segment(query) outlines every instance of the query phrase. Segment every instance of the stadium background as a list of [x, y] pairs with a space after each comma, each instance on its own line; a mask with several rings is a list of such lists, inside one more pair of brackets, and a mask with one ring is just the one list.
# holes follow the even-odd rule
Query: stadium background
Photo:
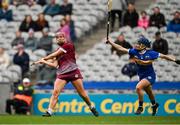
[[[73, 4], [73, 10], [72, 19], [74, 22], [75, 33], [77, 38], [74, 42], [78, 55], [77, 62], [84, 76], [84, 85], [90, 95], [90, 97], [95, 104], [101, 116], [127, 116], [134, 116], [135, 109], [137, 108], [137, 97], [135, 91], [135, 86], [139, 77], [135, 76], [130, 79], [129, 77], [122, 74], [121, 71], [122, 67], [127, 63], [129, 59], [127, 55], [124, 55], [119, 58], [116, 54], [111, 54], [111, 47], [103, 43], [102, 41], [105, 36], [106, 32], [107, 6], [107, 0], [69, 0], [69, 2]], [[45, 7], [37, 4], [29, 6], [29, 5], [24, 4], [19, 6], [9, 5], [9, 8], [12, 9], [13, 15], [13, 21], [6, 21], [2, 19], [0, 22], [0, 47], [4, 48], [10, 57], [11, 63], [7, 68], [0, 67], [0, 114], [5, 114], [5, 103], [7, 98], [9, 98], [12, 86], [22, 80], [22, 75], [20, 67], [17, 65], [13, 64], [13, 57], [16, 51], [11, 44], [15, 37], [15, 33], [18, 29], [25, 15], [32, 15], [33, 20], [37, 20], [37, 15], [43, 11]], [[157, 83], [153, 86], [157, 99], [161, 106], [157, 115], [160, 116], [174, 116], [178, 119], [180, 115], [180, 98], [179, 94], [180, 90], [180, 79], [179, 75], [180, 69], [177, 65], [170, 62], [166, 62], [162, 60], [158, 60], [153, 64], [157, 73]], [[125, 35], [125, 39], [132, 45], [136, 42], [137, 37], [142, 34], [149, 38], [152, 41], [154, 41], [154, 34], [158, 31], [162, 32], [162, 37], [168, 41], [169, 47], [169, 54], [172, 54], [180, 58], [180, 38], [179, 33], [167, 32], [166, 26], [159, 29], [156, 27], [149, 27], [146, 29], [138, 27], [132, 28], [128, 26], [122, 26], [120, 29], [116, 23], [115, 26], [115, 30], [109, 35], [115, 40], [121, 32]], [[48, 100], [53, 88], [52, 83], [54, 76], [41, 78], [39, 75], [43, 66], [31, 66], [27, 75], [31, 80], [33, 84], [34, 92], [32, 110], [32, 115], [41, 115], [45, 110], [48, 104]], [[89, 116], [90, 114], [87, 108], [69, 83], [65, 88], [58, 103], [55, 114], [62, 116], [66, 115], [71, 116]], [[173, 14], [176, 10], [180, 11], [180, 1], [176, 0], [153, 0], [149, 1], [145, 0], [128, 0], [131, 2], [135, 2], [135, 6], [139, 14], [141, 10], [145, 10], [150, 16], [152, 13], [152, 8], [158, 6], [165, 17], [167, 25], [172, 20]], [[63, 19], [63, 15], [59, 15], [53, 16], [45, 15], [45, 19], [49, 22], [49, 28], [50, 32], [56, 32], [60, 27], [60, 20]], [[42, 49], [33, 50], [25, 48], [25, 51], [30, 55], [30, 63], [46, 55], [48, 52]], [[142, 115], [149, 116], [151, 113], [149, 101], [145, 95], [146, 108]], [[42, 36], [42, 31], [34, 32], [34, 36], [39, 40]], [[22, 32], [22, 36], [25, 40], [28, 39], [28, 32]], [[57, 46], [53, 40], [52, 47], [52, 51], [56, 50]], [[46, 70], [43, 75], [48, 74], [48, 71], [52, 71], [51, 75], [55, 70]], [[56, 4], [62, 4], [62, 0], [56, 0]], [[8, 118], [8, 115], [2, 115], [0, 118], [3, 122], [4, 116]], [[180, 123], [176, 120], [171, 123]], [[81, 108], [78, 108], [79, 105], [83, 105]], [[104, 122], [111, 123], [111, 120]], [[122, 119], [127, 119], [125, 118], [118, 117]], [[121, 123], [117, 121], [114, 123]], [[128, 123], [126, 120], [124, 123]]]

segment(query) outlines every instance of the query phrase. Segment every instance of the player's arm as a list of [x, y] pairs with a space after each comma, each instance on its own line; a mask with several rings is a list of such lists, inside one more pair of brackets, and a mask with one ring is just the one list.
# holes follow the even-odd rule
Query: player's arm
[[176, 58], [174, 56], [170, 55], [166, 55], [161, 53], [159, 57], [162, 59], [165, 59], [166, 60], [175, 62], [176, 60]]
[[180, 64], [180, 60], [178, 60], [175, 56], [169, 55], [165, 55], [161, 53], [160, 52], [160, 56], [158, 56], [162, 59], [163, 59], [174, 62], [178, 64]]
[[56, 57], [64, 54], [65, 53], [67, 52], [62, 48], [61, 48], [56, 51], [43, 58], [45, 60], [52, 59]]
[[45, 60], [53, 59], [57, 57], [58, 56], [60, 56], [64, 54], [65, 52], [66, 54], [66, 50], [62, 49], [64, 48], [59, 48], [58, 50], [52, 53], [47, 56], [42, 58], [37, 61], [32, 63], [32, 65], [35, 64], [43, 63], [41, 61], [42, 59]]
[[129, 49], [127, 49], [113, 42], [111, 38], [108, 38], [110, 39], [106, 42], [108, 43], [118, 51], [125, 52], [123, 53], [128, 53]]
[[44, 60], [43, 57], [40, 61], [40, 63], [46, 64], [47, 65], [51, 67], [58, 68], [58, 62], [55, 58], [55, 60], [49, 59], [51, 60]]

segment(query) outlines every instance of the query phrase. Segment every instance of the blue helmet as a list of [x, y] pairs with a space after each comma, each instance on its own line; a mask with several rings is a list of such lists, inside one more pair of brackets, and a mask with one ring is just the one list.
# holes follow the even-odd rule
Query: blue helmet
[[142, 44], [146, 46], [146, 47], [150, 47], [151, 45], [151, 41], [150, 41], [146, 38], [143, 36], [141, 36], [138, 40], [137, 42]]

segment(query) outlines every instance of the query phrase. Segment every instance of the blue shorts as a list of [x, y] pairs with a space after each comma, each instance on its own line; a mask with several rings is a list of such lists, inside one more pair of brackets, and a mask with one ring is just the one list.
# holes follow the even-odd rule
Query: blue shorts
[[140, 80], [145, 79], [147, 79], [151, 84], [151, 85], [155, 83], [156, 79], [156, 75], [154, 74], [148, 74], [150, 75], [139, 76], [139, 78]]

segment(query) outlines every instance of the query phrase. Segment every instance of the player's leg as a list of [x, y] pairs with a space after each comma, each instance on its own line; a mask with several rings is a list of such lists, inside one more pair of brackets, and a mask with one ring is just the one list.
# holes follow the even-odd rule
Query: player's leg
[[150, 85], [144, 88], [144, 89], [147, 94], [148, 95], [150, 100], [153, 106], [155, 103], [155, 99], [154, 95], [152, 91], [152, 86]]
[[156, 103], [154, 95], [152, 91], [152, 86], [150, 85], [144, 88], [144, 89], [147, 94], [148, 95], [150, 100], [152, 104], [152, 115], [154, 116], [156, 113], [159, 105], [160, 104]]
[[139, 113], [140, 115], [143, 110], [143, 95], [144, 97], [143, 90], [144, 88], [150, 85], [150, 83], [147, 79], [143, 79], [140, 81], [139, 82], [136, 87], [136, 93], [138, 94], [139, 106], [135, 114], [139, 115]]
[[94, 115], [97, 116], [99, 115], [95, 108], [95, 107], [92, 106], [90, 99], [84, 88], [82, 79], [78, 79], [73, 81], [72, 82], [73, 86], [74, 86], [78, 93], [81, 97], [86, 103], [87, 104]]
[[72, 82], [73, 86], [75, 87], [78, 93], [86, 103], [88, 106], [91, 106], [91, 103], [89, 98], [85, 90], [84, 89], [82, 79], [78, 79], [73, 81]]
[[67, 81], [60, 79], [57, 78], [55, 81], [54, 85], [54, 89], [52, 95], [50, 99], [48, 110], [43, 116], [51, 116], [54, 108], [55, 108], [56, 104], [58, 100], [58, 97], [60, 93], [64, 87], [67, 82]]

